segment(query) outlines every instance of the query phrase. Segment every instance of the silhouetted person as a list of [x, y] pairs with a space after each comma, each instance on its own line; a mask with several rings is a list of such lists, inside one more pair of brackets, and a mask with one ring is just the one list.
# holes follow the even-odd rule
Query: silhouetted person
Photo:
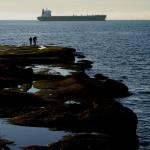
[[33, 37], [33, 42], [35, 47], [37, 43], [37, 37]]
[[32, 45], [32, 37], [29, 38], [30, 46]]

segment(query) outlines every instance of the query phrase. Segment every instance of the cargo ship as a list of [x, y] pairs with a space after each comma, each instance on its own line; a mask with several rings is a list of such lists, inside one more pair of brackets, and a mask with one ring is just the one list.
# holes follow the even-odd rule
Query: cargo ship
[[74, 15], [72, 16], [52, 16], [52, 11], [47, 9], [43, 9], [42, 11], [42, 15], [36, 18], [40, 21], [105, 21], [106, 17], [106, 15], [95, 15], [79, 16]]

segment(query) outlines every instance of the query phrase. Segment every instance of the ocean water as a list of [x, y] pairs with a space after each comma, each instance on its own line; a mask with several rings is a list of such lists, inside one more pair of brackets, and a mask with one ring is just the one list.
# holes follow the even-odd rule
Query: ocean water
[[86, 57], [86, 59], [92, 60], [94, 63], [93, 68], [87, 71], [88, 74], [92, 76], [97, 73], [101, 73], [126, 84], [129, 88], [133, 95], [127, 98], [121, 100], [124, 105], [130, 108], [137, 114], [139, 122], [137, 132], [140, 142], [140, 150], [150, 150], [150, 21], [117, 21], [95, 22], [50, 22], [28, 21], [0, 21], [0, 44], [11, 45], [25, 45], [29, 44], [28, 38], [31, 36], [37, 36], [39, 45], [47, 45], [51, 44], [63, 46], [72, 47], [77, 49], [77, 51], [82, 52]]

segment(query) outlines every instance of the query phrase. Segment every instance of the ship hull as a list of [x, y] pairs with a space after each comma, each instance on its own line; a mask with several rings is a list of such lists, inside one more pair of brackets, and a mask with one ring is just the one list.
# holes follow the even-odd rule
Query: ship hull
[[106, 17], [106, 15], [96, 15], [94, 16], [58, 16], [44, 17], [38, 17], [36, 18], [40, 21], [105, 21]]

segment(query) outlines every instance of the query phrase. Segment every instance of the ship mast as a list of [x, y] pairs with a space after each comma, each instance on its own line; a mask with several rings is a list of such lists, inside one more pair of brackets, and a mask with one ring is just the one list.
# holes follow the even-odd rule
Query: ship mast
[[42, 11], [42, 17], [43, 15], [45, 10], [43, 8]]

